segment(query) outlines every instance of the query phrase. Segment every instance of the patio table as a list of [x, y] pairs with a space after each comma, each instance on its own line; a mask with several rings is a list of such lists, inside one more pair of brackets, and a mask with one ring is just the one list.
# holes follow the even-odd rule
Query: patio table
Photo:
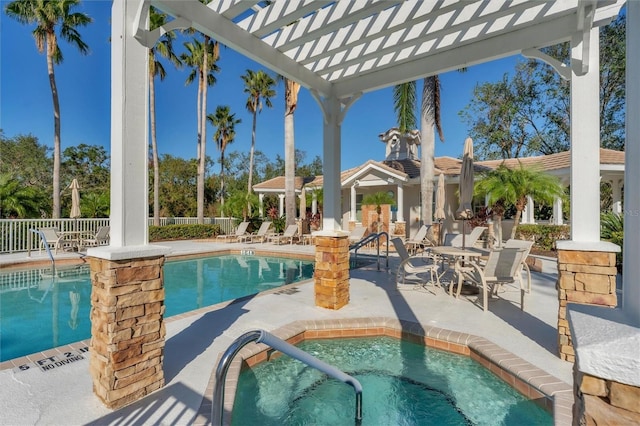
[[[469, 268], [464, 266], [464, 261], [478, 260], [489, 253], [485, 250], [473, 248], [464, 248], [449, 246], [438, 246], [428, 248], [426, 249], [438, 256], [441, 260], [441, 267], [442, 271], [439, 276], [440, 280], [448, 272], [452, 271], [455, 276], [450, 279], [453, 281], [459, 274], [465, 268]], [[478, 294], [478, 289], [474, 286], [465, 286], [461, 291], [462, 294]], [[451, 260], [453, 260], [453, 268], [449, 267], [445, 267], [445, 262], [451, 265]]]

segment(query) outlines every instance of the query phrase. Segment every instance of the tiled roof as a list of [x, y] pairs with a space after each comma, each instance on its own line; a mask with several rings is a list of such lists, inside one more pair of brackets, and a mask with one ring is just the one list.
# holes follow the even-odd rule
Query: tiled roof
[[[474, 172], [480, 172], [494, 169], [503, 163], [510, 168], [514, 168], [521, 164], [528, 166], [537, 166], [546, 171], [556, 170], [570, 167], [570, 150], [559, 153], [541, 156], [527, 157], [515, 159], [479, 161], [474, 162]], [[341, 172], [341, 182], [343, 182], [369, 165], [374, 164], [393, 173], [399, 172], [404, 173], [410, 178], [420, 177], [420, 161], [407, 159], [401, 160], [388, 160], [381, 162], [370, 160], [359, 166]], [[445, 156], [434, 158], [435, 175], [442, 173], [446, 176], [455, 176], [460, 175], [462, 160], [450, 157]], [[600, 164], [624, 165], [625, 152], [600, 148]], [[284, 177], [280, 176], [253, 186], [255, 190], [269, 191], [284, 190]], [[314, 177], [296, 177], [295, 189], [300, 190], [303, 184], [307, 186], [318, 187], [323, 186], [323, 175]]]
[[[570, 155], [570, 151], [565, 151], [559, 153], [547, 155], [528, 157], [514, 159], [479, 161], [475, 164], [477, 164], [494, 169], [504, 163], [508, 168], [514, 168], [521, 164], [525, 166], [536, 166], [541, 168], [541, 170], [548, 171], [569, 168], [571, 160]], [[600, 148], [600, 164], [613, 164], [624, 165], [625, 152], [621, 151], [617, 151], [608, 149]]]

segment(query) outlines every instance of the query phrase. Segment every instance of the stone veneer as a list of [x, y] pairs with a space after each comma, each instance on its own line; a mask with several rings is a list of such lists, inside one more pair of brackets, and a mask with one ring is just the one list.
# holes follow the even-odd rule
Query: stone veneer
[[593, 376], [580, 372], [574, 364], [574, 390], [575, 394], [574, 417], [574, 425], [640, 425], [640, 388], [622, 383]]
[[575, 354], [567, 314], [567, 303], [573, 303], [603, 306], [615, 308], [617, 304], [616, 287], [616, 279], [617, 273], [615, 252], [583, 251], [579, 250], [561, 249], [559, 243], [557, 264], [558, 270], [558, 277], [557, 286], [559, 300], [558, 323], [558, 349], [560, 358], [570, 362], [575, 362]]
[[[401, 339], [470, 357], [479, 363], [527, 397], [553, 414], [555, 426], [567, 426], [571, 424], [573, 397], [571, 386], [484, 338], [409, 321], [383, 317], [297, 321], [269, 332], [293, 345], [307, 339], [387, 336]], [[239, 351], [229, 368], [225, 384], [224, 416], [222, 425], [231, 425], [231, 418], [236, 390], [241, 370], [274, 358], [278, 352], [263, 344], [250, 343]], [[218, 419], [211, 419], [213, 395], [215, 384], [215, 370], [214, 368], [197, 417], [194, 422], [193, 426], [217, 424]]]
[[93, 381], [93, 390], [98, 397], [108, 408], [115, 409], [125, 406], [164, 386], [163, 361], [165, 342], [165, 326], [163, 322], [165, 293], [163, 285], [163, 272], [164, 256], [114, 261], [90, 258], [92, 288], [90, 317], [92, 325], [92, 336], [90, 346], [90, 371]]
[[337, 310], [349, 303], [349, 247], [348, 234], [341, 236], [316, 236], [315, 241], [316, 251], [314, 277], [315, 304], [320, 307]]

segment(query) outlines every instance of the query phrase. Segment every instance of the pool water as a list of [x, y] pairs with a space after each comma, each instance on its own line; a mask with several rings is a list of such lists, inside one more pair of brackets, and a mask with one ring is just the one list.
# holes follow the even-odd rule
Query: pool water
[[[552, 415], [520, 394], [469, 357], [450, 353], [393, 338], [377, 337], [304, 341], [298, 346], [303, 350], [355, 377], [363, 385], [363, 425], [553, 425]], [[337, 381], [302, 363], [287, 356], [282, 356], [272, 361], [262, 363], [241, 373], [232, 414], [232, 425], [258, 424], [263, 425], [353, 425], [355, 416], [355, 392], [351, 386]]]
[[[63, 345], [90, 338], [90, 307], [91, 285], [88, 265], [57, 270], [56, 278], [52, 277], [49, 268], [0, 273], [0, 362]], [[308, 279], [313, 276], [314, 262], [272, 257], [232, 255], [166, 262], [164, 267], [165, 301], [165, 318], [218, 303], [250, 295], [286, 284]]]

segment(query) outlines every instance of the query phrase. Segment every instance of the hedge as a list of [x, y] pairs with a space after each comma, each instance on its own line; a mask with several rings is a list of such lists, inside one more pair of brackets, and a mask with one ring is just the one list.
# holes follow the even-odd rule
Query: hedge
[[187, 224], [183, 225], [149, 226], [149, 241], [152, 242], [172, 240], [178, 240], [201, 239], [214, 238], [221, 234], [221, 230], [220, 225], [214, 224]]
[[570, 226], [566, 225], [553, 225], [531, 224], [522, 224], [517, 227], [516, 234], [516, 238], [525, 240], [534, 241], [534, 246], [535, 248], [548, 251], [556, 249], [555, 244], [556, 240], [568, 240], [570, 237]]

